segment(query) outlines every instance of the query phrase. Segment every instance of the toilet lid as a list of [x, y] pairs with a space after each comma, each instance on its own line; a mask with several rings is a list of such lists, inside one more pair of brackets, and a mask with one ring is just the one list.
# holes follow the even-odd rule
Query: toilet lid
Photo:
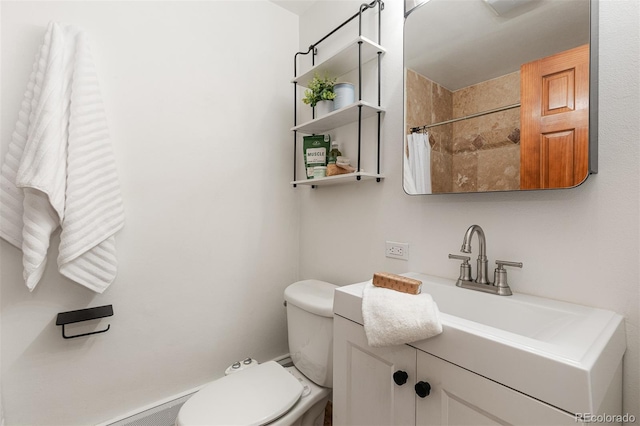
[[263, 425], [272, 421], [286, 413], [299, 399], [303, 390], [301, 383], [283, 367], [274, 361], [270, 361], [251, 368], [226, 376], [207, 385], [191, 397], [183, 406], [179, 412], [176, 424], [180, 426], [197, 425]]

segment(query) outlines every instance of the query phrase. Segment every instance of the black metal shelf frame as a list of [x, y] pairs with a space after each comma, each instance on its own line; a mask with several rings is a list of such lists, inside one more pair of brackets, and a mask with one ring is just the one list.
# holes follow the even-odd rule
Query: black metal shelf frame
[[[362, 37], [362, 13], [368, 9], [372, 9], [378, 6], [378, 20], [377, 43], [381, 46], [381, 11], [385, 9], [383, 0], [374, 0], [370, 3], [364, 3], [360, 5], [358, 12], [353, 15], [335, 28], [315, 43], [311, 44], [306, 52], [297, 52], [294, 56], [294, 79], [297, 77], [297, 60], [299, 55], [307, 55], [312, 52], [312, 66], [315, 66], [315, 57], [317, 54], [317, 46], [341, 29], [356, 18], [358, 18], [358, 36]], [[357, 171], [361, 169], [360, 165], [361, 161], [362, 117], [362, 105], [358, 105], [358, 138], [357, 161]], [[358, 100], [362, 102], [362, 41], [358, 41]], [[381, 124], [381, 111], [377, 111], [377, 174], [380, 174], [380, 156]], [[377, 89], [378, 93], [377, 106], [381, 107], [381, 57], [382, 51], [377, 52]], [[294, 151], [293, 166], [293, 180], [296, 181], [297, 139], [297, 130], [293, 130]], [[297, 125], [297, 82], [294, 80], [294, 127]], [[315, 109], [314, 107], [312, 118], [315, 118]], [[356, 180], [361, 180], [361, 176], [356, 176]], [[376, 182], [380, 182], [380, 178], [376, 178]], [[297, 186], [294, 182], [293, 187]], [[315, 188], [314, 184], [311, 188]]]

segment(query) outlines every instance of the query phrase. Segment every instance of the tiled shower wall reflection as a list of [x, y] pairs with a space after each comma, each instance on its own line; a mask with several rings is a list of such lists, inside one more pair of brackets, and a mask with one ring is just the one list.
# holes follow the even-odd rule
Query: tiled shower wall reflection
[[[519, 170], [520, 158], [519, 131], [520, 124], [519, 107], [501, 112], [430, 128], [431, 160], [431, 175], [433, 192], [468, 192], [518, 189], [520, 180]], [[412, 70], [407, 70], [406, 83], [407, 96], [406, 100], [407, 128], [431, 124], [518, 103], [520, 99], [520, 73], [516, 72], [452, 92]]]

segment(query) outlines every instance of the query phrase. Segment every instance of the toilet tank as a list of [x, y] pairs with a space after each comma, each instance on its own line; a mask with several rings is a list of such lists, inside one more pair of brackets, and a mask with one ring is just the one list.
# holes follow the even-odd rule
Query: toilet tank
[[334, 290], [337, 286], [326, 282], [315, 280], [304, 280], [292, 284], [285, 289], [284, 297], [286, 302], [287, 312], [288, 337], [290, 356], [297, 369], [316, 384], [325, 387], [332, 388], [333, 330], [333, 306]]

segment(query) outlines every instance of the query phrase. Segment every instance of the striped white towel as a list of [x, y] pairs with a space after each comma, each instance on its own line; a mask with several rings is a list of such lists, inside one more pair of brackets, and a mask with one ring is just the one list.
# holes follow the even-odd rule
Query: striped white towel
[[23, 251], [24, 280], [31, 292], [43, 275], [51, 233], [60, 226], [61, 231], [58, 261], [59, 271], [67, 277], [99, 293], [103, 292], [115, 278], [117, 269], [114, 235], [124, 224], [123, 205], [100, 92], [86, 34], [75, 27], [50, 23], [35, 61], [14, 133], [0, 175], [0, 236]]

